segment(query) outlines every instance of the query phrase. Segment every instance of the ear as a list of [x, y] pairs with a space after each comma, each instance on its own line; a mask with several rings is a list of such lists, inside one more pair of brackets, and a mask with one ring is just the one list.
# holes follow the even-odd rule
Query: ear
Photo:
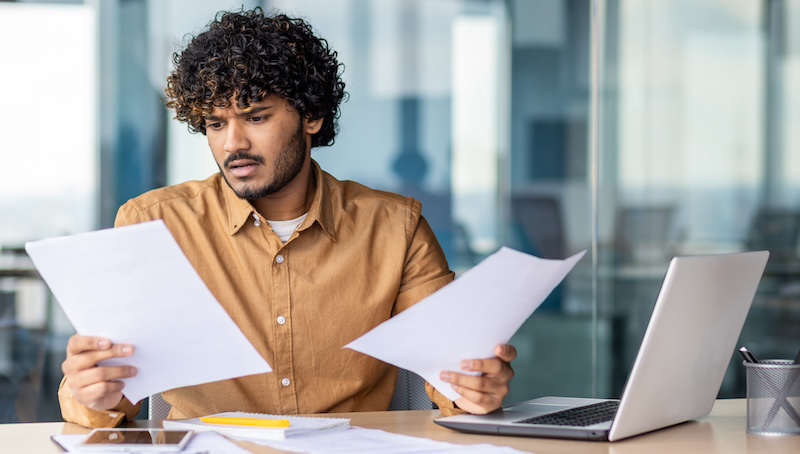
[[304, 119], [305, 127], [305, 132], [310, 135], [318, 133], [323, 125], [324, 119], [322, 118], [314, 119], [310, 119], [306, 118]]

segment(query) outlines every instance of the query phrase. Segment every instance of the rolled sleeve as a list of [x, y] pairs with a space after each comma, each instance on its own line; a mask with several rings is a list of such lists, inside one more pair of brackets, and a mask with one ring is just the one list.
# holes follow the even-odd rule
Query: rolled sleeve
[[425, 389], [428, 396], [438, 407], [441, 413], [445, 416], [451, 416], [463, 414], [467, 414], [467, 412], [457, 407], [454, 402], [448, 399], [433, 387], [433, 386], [426, 382], [425, 385]]
[[130, 403], [125, 397], [115, 408], [105, 411], [92, 409], [77, 402], [68, 387], [65, 384], [67, 379], [62, 379], [58, 393], [58, 397], [64, 421], [74, 423], [89, 428], [111, 428], [116, 427], [121, 424], [123, 420], [133, 420], [141, 408], [141, 402], [135, 405]]

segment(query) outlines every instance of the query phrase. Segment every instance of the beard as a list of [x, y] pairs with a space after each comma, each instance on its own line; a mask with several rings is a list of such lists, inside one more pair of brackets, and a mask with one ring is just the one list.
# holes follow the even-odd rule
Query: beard
[[[275, 159], [274, 164], [275, 173], [272, 181], [261, 187], [246, 187], [241, 190], [237, 190], [230, 184], [224, 171], [220, 168], [221, 173], [225, 181], [239, 198], [250, 201], [262, 198], [278, 192], [295, 179], [302, 169], [305, 160], [306, 145], [302, 118], [298, 123], [297, 131]], [[260, 164], [264, 164], [264, 157], [249, 154], [245, 151], [229, 155], [223, 164], [225, 168], [232, 162], [239, 159], [247, 159], [252, 160]]]

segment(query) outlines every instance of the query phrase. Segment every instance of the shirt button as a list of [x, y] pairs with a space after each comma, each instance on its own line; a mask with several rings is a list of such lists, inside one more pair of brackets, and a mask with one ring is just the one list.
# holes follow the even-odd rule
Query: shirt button
[[281, 264], [284, 262], [284, 257], [281, 255], [277, 255], [275, 261], [276, 259], [276, 263]]
[[286, 319], [284, 316], [280, 316], [276, 318], [278, 319], [276, 320], [279, 325], [282, 325], [286, 323]]
[[288, 387], [290, 384], [290, 380], [288, 378], [284, 378], [281, 380], [281, 384], [285, 387]]

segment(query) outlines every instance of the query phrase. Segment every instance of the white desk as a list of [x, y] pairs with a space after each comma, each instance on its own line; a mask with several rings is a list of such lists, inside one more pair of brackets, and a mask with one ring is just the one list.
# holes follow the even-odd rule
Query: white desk
[[[786, 436], [780, 437], [751, 435], [746, 433], [746, 403], [744, 399], [728, 400], [719, 400], [709, 416], [676, 426], [614, 443], [474, 435], [460, 433], [440, 427], [432, 422], [433, 418], [439, 415], [438, 411], [405, 411], [331, 414], [330, 416], [351, 418], [351, 425], [461, 444], [493, 443], [539, 454], [571, 454], [575, 453], [606, 454], [712, 453], [727, 454], [749, 453], [800, 454], [800, 436]], [[88, 430], [72, 424], [57, 423], [0, 424], [0, 453], [56, 453], [61, 451], [50, 439], [50, 435], [84, 433]], [[254, 452], [272, 453], [276, 451], [246, 443], [241, 444]], [[159, 422], [139, 421], [136, 425], [153, 425]]]

